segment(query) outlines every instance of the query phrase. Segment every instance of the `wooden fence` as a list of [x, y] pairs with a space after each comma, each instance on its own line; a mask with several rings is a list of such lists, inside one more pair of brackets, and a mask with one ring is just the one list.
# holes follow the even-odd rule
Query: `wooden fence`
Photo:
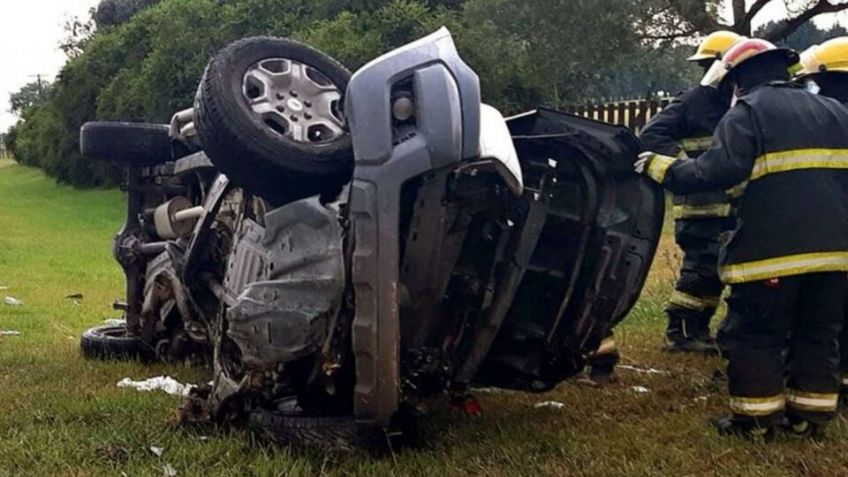
[[614, 124], [624, 125], [636, 133], [657, 113], [670, 103], [672, 97], [646, 100], [629, 100], [599, 104], [591, 104], [567, 107], [566, 112], [593, 119]]

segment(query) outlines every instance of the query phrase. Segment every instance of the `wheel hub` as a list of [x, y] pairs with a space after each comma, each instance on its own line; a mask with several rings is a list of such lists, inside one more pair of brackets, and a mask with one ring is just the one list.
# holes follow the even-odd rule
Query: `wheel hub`
[[340, 111], [341, 89], [322, 73], [309, 65], [292, 59], [280, 58], [267, 58], [259, 61], [250, 67], [244, 75], [242, 87], [243, 96], [255, 116], [271, 130], [295, 142], [312, 143], [327, 143], [345, 135], [345, 121]]
[[303, 103], [295, 98], [290, 98], [286, 103], [288, 109], [296, 113], [303, 111], [304, 107]]

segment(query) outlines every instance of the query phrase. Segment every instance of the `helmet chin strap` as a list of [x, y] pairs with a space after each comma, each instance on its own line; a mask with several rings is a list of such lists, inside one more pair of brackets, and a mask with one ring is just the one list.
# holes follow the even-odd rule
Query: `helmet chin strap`
[[734, 107], [737, 103], [740, 97], [744, 95], [744, 91], [738, 84], [734, 84], [733, 87], [733, 92], [732, 94], [730, 108]]

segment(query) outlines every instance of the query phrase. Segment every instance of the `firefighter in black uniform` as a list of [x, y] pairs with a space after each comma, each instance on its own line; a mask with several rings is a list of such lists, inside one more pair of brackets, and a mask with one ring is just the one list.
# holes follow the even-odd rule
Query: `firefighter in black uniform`
[[[728, 198], [724, 190], [683, 196], [674, 196], [675, 240], [684, 255], [678, 281], [666, 307], [668, 317], [665, 350], [713, 354], [718, 351], [710, 332], [710, 322], [717, 308], [724, 287], [718, 276], [717, 269], [720, 234], [733, 227]], [[640, 139], [646, 150], [673, 157], [697, 157], [709, 147], [715, 127], [728, 109], [732, 93], [727, 87], [720, 91], [715, 85], [700, 84], [685, 92], [650, 120], [641, 132]], [[706, 72], [731, 46], [743, 37], [728, 31], [719, 31], [711, 34], [704, 40], [689, 61], [697, 62]]]
[[[836, 99], [844, 105], [848, 105], [848, 37], [839, 37], [810, 48], [801, 55], [802, 71], [797, 81], [808, 89], [818, 94]], [[841, 392], [844, 402], [848, 401], [848, 325], [848, 317], [846, 317], [840, 342], [841, 358]]]
[[[641, 155], [635, 167], [676, 194], [683, 194], [731, 189], [738, 224], [722, 245], [719, 270], [723, 282], [731, 286], [727, 316], [720, 329], [719, 340], [727, 353], [731, 417], [713, 420], [720, 433], [769, 436], [785, 410], [787, 430], [797, 435], [812, 435], [832, 417], [838, 402], [839, 368], [839, 334], [842, 328], [844, 301], [848, 286], [848, 166], [848, 110], [837, 101], [812, 94], [789, 82], [788, 67], [797, 61], [797, 55], [763, 40], [745, 39], [734, 45], [712, 71], [727, 73], [721, 81], [733, 85], [736, 103], [718, 125], [710, 148], [696, 159], [680, 159], [648, 152]], [[785, 349], [791, 356], [785, 383], [783, 356]]]

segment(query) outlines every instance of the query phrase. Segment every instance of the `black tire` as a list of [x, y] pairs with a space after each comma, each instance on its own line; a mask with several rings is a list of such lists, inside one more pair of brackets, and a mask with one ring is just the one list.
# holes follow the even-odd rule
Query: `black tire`
[[314, 417], [288, 416], [264, 410], [255, 410], [249, 415], [248, 426], [252, 431], [277, 443], [306, 448], [341, 451], [367, 450], [377, 452], [386, 444], [385, 434], [382, 430], [371, 427], [358, 425], [352, 417]]
[[105, 325], [94, 327], [87, 330], [82, 334], [80, 344], [82, 354], [85, 358], [104, 360], [124, 360], [145, 359], [148, 355], [146, 346], [140, 337], [130, 334], [124, 325]]
[[349, 181], [353, 166], [352, 144], [349, 132], [324, 143], [298, 142], [275, 131], [256, 116], [243, 97], [242, 88], [245, 74], [251, 66], [264, 59], [273, 58], [284, 58], [300, 62], [320, 72], [344, 93], [351, 73], [334, 59], [306, 45], [288, 39], [269, 37], [253, 37], [234, 42], [217, 54], [208, 65], [198, 90], [195, 102], [195, 123], [203, 148], [215, 166], [237, 185], [276, 204], [337, 190], [341, 184]]
[[110, 122], [90, 122], [83, 125], [80, 131], [80, 148], [83, 156], [91, 159], [118, 163], [151, 165], [163, 163], [173, 160], [169, 125], [140, 123]]

